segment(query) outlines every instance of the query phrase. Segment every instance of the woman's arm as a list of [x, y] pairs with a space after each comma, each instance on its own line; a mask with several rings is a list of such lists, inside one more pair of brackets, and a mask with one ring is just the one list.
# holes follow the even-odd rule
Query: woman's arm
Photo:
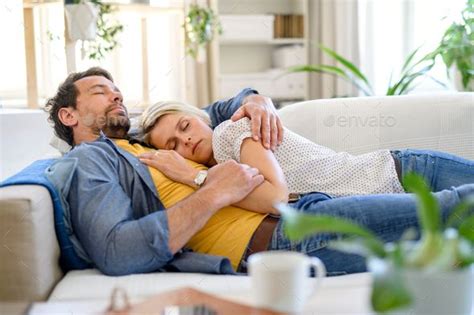
[[[245, 199], [234, 205], [253, 211], [263, 213], [272, 213], [277, 214], [276, 210], [271, 206], [278, 201], [286, 202], [288, 198], [288, 192], [287, 187], [283, 173], [279, 164], [276, 160], [272, 151], [264, 149], [260, 141], [255, 141], [250, 138], [246, 138], [242, 143], [240, 149], [240, 162], [256, 168], [264, 176], [265, 181], [251, 192]], [[139, 156], [140, 160], [144, 163], [159, 170], [171, 179], [188, 185], [197, 188], [193, 182], [193, 180], [198, 170], [194, 168], [182, 157], [176, 151], [160, 150], [154, 152], [146, 153]]]
[[272, 207], [275, 202], [288, 202], [288, 190], [285, 178], [282, 170], [272, 151], [265, 149], [260, 141], [255, 141], [250, 138], [247, 138], [242, 142], [240, 156], [240, 162], [248, 165], [257, 168], [264, 177], [265, 181], [257, 187], [243, 200], [234, 205], [257, 212], [278, 214], [277, 210]]

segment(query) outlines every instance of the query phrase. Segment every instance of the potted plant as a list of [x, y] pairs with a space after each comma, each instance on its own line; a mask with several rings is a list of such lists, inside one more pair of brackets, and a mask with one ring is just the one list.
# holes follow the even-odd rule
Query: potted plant
[[64, 9], [65, 9], [66, 20], [68, 32], [68, 36], [71, 41], [84, 40], [94, 40], [96, 36], [97, 30], [97, 24], [99, 11], [98, 7], [91, 2], [81, 1], [74, 1], [70, 3], [66, 2]]
[[71, 41], [81, 40], [87, 43], [84, 48], [84, 53], [91, 59], [99, 60], [104, 58], [106, 54], [114, 49], [118, 46], [118, 41], [117, 37], [119, 33], [123, 31], [123, 26], [117, 21], [110, 18], [114, 10], [110, 4], [105, 4], [100, 0], [67, 0], [65, 5], [66, 19], [69, 31], [68, 36]]
[[[452, 77], [450, 73], [454, 72], [455, 81], [455, 85], [459, 90], [474, 91], [474, 0], [468, 0], [464, 9], [461, 13], [461, 17], [460, 21], [452, 23], [444, 33], [438, 47], [435, 51], [441, 56], [443, 61], [447, 68], [448, 77]], [[460, 80], [456, 78], [460, 76]]]
[[373, 278], [371, 301], [374, 312], [385, 312], [410, 307], [415, 314], [471, 314], [474, 279], [474, 198], [464, 200], [451, 214], [443, 226], [439, 206], [435, 198], [422, 178], [414, 174], [407, 174], [402, 181], [406, 189], [415, 193], [419, 202], [418, 215], [420, 223], [421, 236], [419, 240], [414, 240], [414, 231], [407, 231], [398, 243], [385, 244], [370, 231], [348, 220], [329, 216], [305, 214], [282, 204], [277, 205], [283, 217], [285, 231], [291, 240], [299, 240], [310, 234], [326, 232], [331, 233], [340, 233], [351, 237], [335, 241], [330, 245], [333, 249], [340, 250], [365, 256]]
[[[374, 92], [368, 79], [357, 66], [345, 58], [329, 48], [321, 44], [319, 47], [322, 52], [335, 59], [342, 66], [322, 65], [302, 65], [290, 67], [287, 72], [313, 72], [334, 75], [341, 78], [357, 87], [365, 96], [373, 96]], [[426, 75], [442, 86], [446, 85], [427, 74], [432, 69], [435, 64], [435, 58], [438, 52], [432, 52], [427, 54], [420, 58], [415, 59], [420, 47], [409, 54], [402, 67], [399, 78], [393, 82], [391, 77], [387, 88], [386, 95], [400, 95], [407, 94], [415, 87], [415, 80]]]
[[202, 7], [196, 4], [191, 4], [184, 23], [186, 49], [186, 53], [196, 59], [203, 54], [202, 51], [207, 43], [213, 40], [216, 33], [221, 34], [222, 30], [218, 17], [211, 8], [206, 7]]

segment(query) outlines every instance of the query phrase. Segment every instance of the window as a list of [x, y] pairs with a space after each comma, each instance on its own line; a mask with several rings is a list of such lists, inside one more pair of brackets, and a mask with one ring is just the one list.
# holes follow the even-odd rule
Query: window
[[[175, 4], [171, 10], [169, 1], [155, 1], [148, 7], [134, 7], [129, 10], [127, 5], [121, 5], [115, 16], [124, 26], [124, 30], [120, 35], [120, 47], [115, 50], [100, 61], [83, 58], [82, 44], [79, 40], [76, 44], [76, 70], [81, 71], [91, 66], [100, 66], [110, 71], [116, 83], [123, 92], [126, 105], [131, 108], [143, 105], [143, 61], [142, 46], [143, 22], [146, 18], [148, 57], [149, 102], [165, 99], [184, 99], [184, 43], [181, 27], [184, 13]], [[35, 29], [35, 47], [39, 100], [41, 106], [46, 99], [54, 94], [58, 86], [65, 78], [67, 73], [65, 48], [63, 8], [62, 1], [39, 5], [34, 7]], [[13, 106], [26, 107], [26, 78], [25, 51], [22, 1], [14, 0], [7, 0], [0, 5], [0, 28], [10, 32], [2, 32], [0, 36], [3, 43], [9, 43], [8, 49], [0, 50], [0, 68], [2, 72], [0, 79], [0, 105], [7, 107]]]
[[23, 9], [21, 1], [13, 0], [5, 0], [0, 3], [0, 28], [2, 31], [0, 36], [2, 44], [0, 51], [0, 105], [7, 105], [24, 102], [26, 87], [26, 71], [25, 58], [23, 16]]
[[[460, 13], [465, 4], [466, 0], [386, 0], [382, 1], [368, 0], [360, 0], [360, 7], [361, 69], [367, 74], [376, 94], [381, 95], [385, 94], [391, 74], [396, 78], [408, 54], [418, 47], [422, 46], [419, 52], [420, 57], [436, 48], [445, 30]], [[417, 93], [436, 91], [445, 89], [431, 80], [425, 79], [419, 81], [420, 85], [412, 92]], [[434, 77], [448, 84], [445, 68], [440, 59], [430, 73]]]

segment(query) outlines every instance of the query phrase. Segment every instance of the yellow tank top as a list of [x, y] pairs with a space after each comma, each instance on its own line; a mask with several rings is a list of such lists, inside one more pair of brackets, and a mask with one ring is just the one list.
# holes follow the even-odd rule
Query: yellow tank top
[[[216, 214], [212, 216], [201, 230], [190, 239], [186, 246], [197, 252], [208, 254], [228, 257], [235, 271], [254, 232], [266, 215], [246, 210], [233, 206], [229, 206], [219, 210]], [[172, 181], [159, 171], [149, 166], [150, 174], [157, 190], [161, 201], [166, 208], [169, 208], [195, 191], [195, 189], [187, 185]], [[139, 144], [131, 144], [126, 140], [114, 140], [119, 147], [136, 156], [137, 155], [152, 150]], [[207, 169], [207, 167], [192, 161], [187, 161], [194, 167], [198, 169]]]

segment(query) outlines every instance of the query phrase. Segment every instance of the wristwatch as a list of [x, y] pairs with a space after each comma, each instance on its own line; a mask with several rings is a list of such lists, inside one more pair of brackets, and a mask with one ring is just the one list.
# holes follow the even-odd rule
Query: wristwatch
[[208, 171], [204, 170], [200, 170], [197, 174], [193, 181], [198, 187], [201, 187], [205, 181], [207, 177], [208, 173]]

